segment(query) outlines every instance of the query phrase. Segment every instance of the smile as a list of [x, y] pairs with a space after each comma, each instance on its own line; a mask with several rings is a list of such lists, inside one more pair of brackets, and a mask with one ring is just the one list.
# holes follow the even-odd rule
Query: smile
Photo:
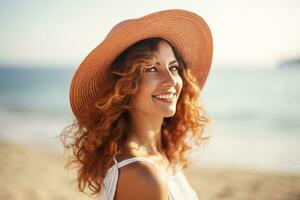
[[174, 100], [175, 102], [176, 95], [175, 93], [171, 93], [171, 94], [155, 95], [153, 95], [151, 96], [158, 100], [163, 101], [161, 102], [172, 103]]

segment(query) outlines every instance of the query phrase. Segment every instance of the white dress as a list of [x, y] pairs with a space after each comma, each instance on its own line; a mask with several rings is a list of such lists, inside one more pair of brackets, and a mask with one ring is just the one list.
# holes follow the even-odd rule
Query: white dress
[[[115, 164], [111, 167], [109, 168], [105, 177], [103, 181], [100, 195], [99, 200], [113, 200], [115, 195], [117, 184], [118, 179], [119, 171], [118, 169], [128, 164], [135, 162], [140, 161], [152, 164], [153, 165], [159, 169], [159, 168], [155, 162], [154, 164], [154, 162], [141, 157], [131, 157], [133, 158], [126, 159], [119, 162], [114, 158]], [[165, 175], [168, 185], [168, 194], [169, 200], [198, 200], [197, 194], [188, 182], [182, 171], [178, 170], [176, 174], [174, 176], [166, 175]]]

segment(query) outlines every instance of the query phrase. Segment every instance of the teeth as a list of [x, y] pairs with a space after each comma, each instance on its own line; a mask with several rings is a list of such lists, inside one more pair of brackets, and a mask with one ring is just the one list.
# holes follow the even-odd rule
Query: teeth
[[162, 99], [173, 99], [175, 95], [176, 94], [170, 94], [166, 95], [158, 95], [154, 96], [155, 98]]

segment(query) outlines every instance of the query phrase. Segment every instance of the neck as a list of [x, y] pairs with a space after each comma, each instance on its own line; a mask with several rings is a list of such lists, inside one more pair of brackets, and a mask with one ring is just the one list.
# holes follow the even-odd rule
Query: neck
[[162, 153], [161, 138], [161, 127], [163, 122], [163, 118], [161, 117], [145, 115], [139, 115], [135, 113], [136, 114], [131, 114], [131, 130], [128, 136], [127, 141], [126, 143], [128, 147], [144, 155], [158, 155]]

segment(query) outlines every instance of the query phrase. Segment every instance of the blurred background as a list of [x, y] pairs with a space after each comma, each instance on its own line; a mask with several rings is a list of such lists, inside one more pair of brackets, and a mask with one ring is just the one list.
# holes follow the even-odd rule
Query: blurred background
[[[276, 176], [279, 182], [272, 183], [274, 187], [268, 185], [269, 191], [251, 199], [300, 199], [300, 60], [300, 1], [294, 0], [281, 1], [277, 0], [238, 0], [218, 1], [214, 0], [158, 1], [95, 1], [36, 1], [32, 0], [22, 1], [0, 1], [0, 139], [3, 143], [0, 167], [4, 170], [2, 178], [6, 177], [5, 170], [11, 174], [23, 168], [13, 168], [14, 163], [24, 162], [25, 157], [13, 157], [7, 149], [21, 156], [30, 147], [39, 149], [36, 153], [47, 151], [61, 154], [63, 150], [62, 145], [56, 137], [73, 119], [68, 100], [68, 93], [71, 78], [76, 69], [89, 52], [99, 44], [114, 25], [125, 19], [139, 17], [159, 10], [176, 8], [190, 10], [202, 16], [211, 28], [214, 41], [214, 55], [211, 71], [201, 95], [201, 100], [211, 122], [206, 132], [211, 138], [193, 153], [193, 166], [199, 169], [204, 168], [223, 174], [237, 175], [232, 170], [248, 171]], [[203, 199], [234, 199], [247, 199], [245, 193], [240, 194], [235, 186], [226, 184], [220, 176], [208, 175], [202, 171], [204, 179], [211, 182], [213, 176], [218, 189], [206, 193], [205, 182], [199, 182], [194, 178], [191, 182]], [[28, 186], [27, 191], [32, 191], [27, 199], [48, 199], [49, 193], [39, 193]], [[0, 190], [0, 195], [6, 199], [22, 199], [20, 194], [16, 195], [6, 186], [7, 190]], [[265, 176], [252, 173], [251, 187], [266, 181]], [[281, 185], [282, 192], [281, 197], [272, 193], [276, 184]], [[8, 144], [19, 144], [25, 146], [26, 150], [14, 151], [18, 146], [9, 148]], [[36, 164], [41, 162], [29, 152], [25, 160], [35, 159]], [[48, 158], [42, 169], [52, 167]], [[61, 200], [70, 198], [61, 192]], [[245, 183], [248, 179], [242, 179], [237, 185]], [[287, 182], [281, 183], [282, 176], [286, 177]], [[53, 191], [58, 191], [54, 188], [57, 183], [53, 179]], [[262, 186], [258, 186], [261, 190], [268, 191]], [[72, 198], [79, 198], [77, 192]], [[253, 195], [254, 190], [246, 191]], [[226, 169], [232, 171], [219, 171]], [[47, 156], [41, 153], [41, 157]], [[200, 174], [197, 179], [201, 179]]]

